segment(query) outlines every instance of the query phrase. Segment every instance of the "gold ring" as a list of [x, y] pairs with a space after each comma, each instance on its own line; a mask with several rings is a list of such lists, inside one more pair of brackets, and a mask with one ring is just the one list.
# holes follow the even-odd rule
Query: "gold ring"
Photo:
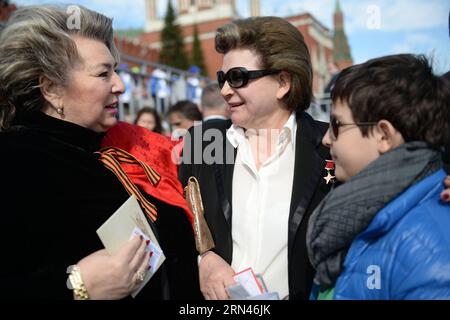
[[146, 275], [146, 271], [141, 270], [137, 272], [136, 275], [137, 282], [139, 283], [144, 281]]

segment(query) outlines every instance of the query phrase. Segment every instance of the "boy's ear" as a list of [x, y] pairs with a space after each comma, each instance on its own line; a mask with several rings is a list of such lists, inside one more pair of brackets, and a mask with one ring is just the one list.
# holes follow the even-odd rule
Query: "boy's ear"
[[276, 97], [280, 100], [283, 99], [286, 94], [290, 91], [291, 87], [291, 76], [288, 72], [282, 71], [278, 74], [279, 89], [278, 87], [278, 89]]
[[39, 83], [41, 92], [44, 98], [49, 104], [55, 108], [60, 108], [62, 101], [61, 103], [62, 98], [61, 93], [61, 87], [45, 76], [41, 76], [39, 79]]
[[377, 124], [375, 130], [377, 132], [373, 133], [377, 136], [378, 151], [381, 155], [399, 146], [405, 142], [401, 134], [392, 124], [392, 123], [387, 120], [380, 120]]

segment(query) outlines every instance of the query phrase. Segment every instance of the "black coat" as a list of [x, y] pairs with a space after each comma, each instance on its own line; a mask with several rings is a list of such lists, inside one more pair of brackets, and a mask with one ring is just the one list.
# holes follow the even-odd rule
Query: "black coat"
[[[101, 164], [93, 153], [99, 149], [102, 135], [77, 125], [50, 117], [40, 112], [20, 118], [10, 130], [0, 133], [0, 151], [1, 190], [0, 194], [2, 259], [0, 266], [1, 297], [16, 298], [33, 298], [72, 299], [72, 291], [66, 288], [66, 268], [88, 255], [104, 247], [95, 231], [130, 197], [117, 178]], [[161, 246], [168, 259], [137, 297], [147, 299], [194, 299], [202, 297], [199, 290], [195, 246], [191, 225], [182, 210], [148, 197], [158, 207], [158, 219], [155, 223]]]
[[[292, 193], [288, 230], [288, 265], [289, 291], [290, 299], [308, 299], [311, 287], [314, 271], [308, 259], [306, 244], [306, 231], [309, 217], [313, 210], [330, 189], [331, 185], [326, 183], [323, 178], [327, 175], [325, 160], [330, 160], [329, 150], [320, 143], [327, 128], [326, 124], [313, 120], [307, 113], [302, 113], [297, 116], [296, 148], [293, 190], [285, 190]], [[232, 183], [234, 163], [226, 162], [226, 158], [234, 160], [236, 156], [236, 151], [226, 139], [226, 131], [231, 125], [231, 121], [222, 121], [195, 127], [190, 130], [193, 144], [189, 138], [185, 138], [185, 146], [183, 158], [183, 162], [180, 167], [179, 176], [184, 187], [189, 177], [194, 175], [199, 181], [205, 212], [205, 217], [212, 232], [216, 245], [215, 252], [230, 264], [232, 259], [232, 238], [231, 233], [232, 205]], [[198, 137], [203, 136], [203, 132], [214, 127], [221, 132], [221, 142], [225, 151], [219, 162], [211, 165], [205, 163], [191, 164], [197, 155], [198, 160], [210, 143], [206, 141], [199, 143]]]

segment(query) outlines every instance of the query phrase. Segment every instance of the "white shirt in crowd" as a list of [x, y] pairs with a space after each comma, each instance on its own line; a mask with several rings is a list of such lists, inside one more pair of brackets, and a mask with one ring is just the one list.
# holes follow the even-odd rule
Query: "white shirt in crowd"
[[227, 118], [223, 116], [219, 115], [212, 115], [204, 117], [202, 121], [204, 122], [210, 120], [227, 120]]

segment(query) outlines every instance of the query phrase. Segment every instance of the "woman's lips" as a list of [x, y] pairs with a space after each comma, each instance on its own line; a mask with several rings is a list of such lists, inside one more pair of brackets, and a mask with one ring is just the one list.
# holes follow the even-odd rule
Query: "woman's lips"
[[229, 103], [230, 110], [231, 109], [236, 108], [241, 106], [244, 104], [242, 103], [232, 103], [234, 104]]
[[105, 108], [107, 109], [108, 113], [113, 114], [114, 114], [114, 115], [118, 113], [118, 102], [116, 102], [110, 105], [107, 105]]

